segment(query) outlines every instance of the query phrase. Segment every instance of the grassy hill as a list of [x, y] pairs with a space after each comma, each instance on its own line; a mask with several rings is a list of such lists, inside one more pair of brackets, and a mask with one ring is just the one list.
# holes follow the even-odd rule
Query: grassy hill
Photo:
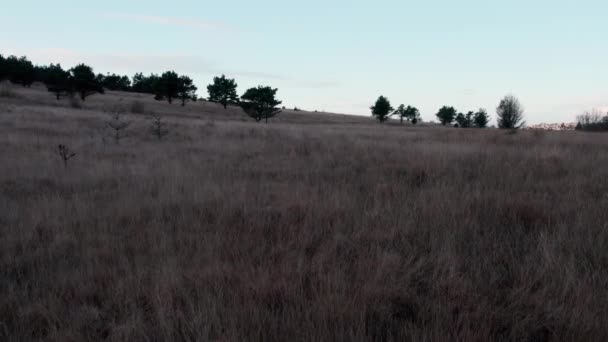
[[[608, 135], [573, 132], [506, 131], [381, 125], [366, 117], [286, 111], [268, 124], [255, 123], [234, 106], [226, 111], [213, 103], [199, 102], [182, 107], [154, 101], [149, 95], [118, 93], [94, 96], [75, 109], [68, 99], [57, 101], [39, 86], [31, 89], [9, 88], [0, 102], [0, 340], [112, 340], [294, 341], [499, 340], [605, 340], [608, 336]], [[130, 124], [119, 144], [112, 139], [106, 122], [118, 110]], [[164, 115], [170, 134], [160, 142], [149, 133], [150, 113]], [[60, 143], [76, 153], [66, 168], [55, 150]]]

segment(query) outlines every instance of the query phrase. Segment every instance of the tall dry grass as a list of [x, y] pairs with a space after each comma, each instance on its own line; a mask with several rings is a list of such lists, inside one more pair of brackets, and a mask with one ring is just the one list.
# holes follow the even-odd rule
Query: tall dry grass
[[[146, 107], [166, 115], [173, 133], [161, 142], [149, 135], [147, 120], [134, 121], [128, 137], [119, 145], [102, 142], [105, 115], [96, 105], [116, 100], [115, 95], [93, 97], [83, 111], [44, 101], [43, 93], [30, 92], [2, 107], [0, 116], [0, 341], [46, 340], [187, 341], [367, 341], [606, 340], [608, 333], [608, 137], [567, 132], [505, 134], [495, 130], [385, 127], [356, 119], [343, 124], [321, 116], [292, 115], [269, 125], [241, 121], [238, 115], [191, 105], [185, 109], [146, 102]], [[66, 170], [53, 149], [64, 143], [77, 153]]]

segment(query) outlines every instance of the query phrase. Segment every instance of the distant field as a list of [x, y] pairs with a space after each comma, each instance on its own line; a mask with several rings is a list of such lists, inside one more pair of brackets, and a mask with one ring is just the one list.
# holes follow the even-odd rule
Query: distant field
[[[253, 122], [237, 108], [224, 109], [210, 102], [181, 105], [156, 102], [147, 95], [111, 93], [89, 97], [81, 109], [72, 108], [68, 99], [57, 101], [41, 88], [12, 88], [12, 97], [0, 97], [0, 341], [244, 341], [477, 341], [500, 340], [533, 341], [602, 341], [608, 339], [608, 135], [573, 132], [506, 131], [381, 125], [365, 117], [287, 111], [266, 124]], [[120, 109], [128, 112], [136, 100], [143, 103], [145, 113], [163, 114], [170, 134], [160, 142], [148, 132], [152, 121], [143, 114], [128, 114], [127, 136], [117, 144], [108, 136], [109, 113]], [[76, 153], [65, 168], [55, 149], [63, 143]]]

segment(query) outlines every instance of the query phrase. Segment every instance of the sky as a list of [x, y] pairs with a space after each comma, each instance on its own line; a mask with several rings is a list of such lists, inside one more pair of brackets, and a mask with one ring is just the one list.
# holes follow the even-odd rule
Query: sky
[[395, 108], [401, 103], [418, 107], [425, 121], [437, 120], [434, 115], [442, 105], [452, 106], [463, 112], [485, 108], [493, 116], [501, 97], [512, 93], [524, 104], [526, 121], [530, 124], [545, 122], [572, 122], [581, 112], [595, 108], [608, 109], [608, 0], [531, 0], [491, 1], [487, 0], [347, 1], [316, 0], [298, 1], [261, 0], [203, 1], [109, 0], [93, 2], [79, 1], [0, 0], [0, 55], [25, 55], [37, 64], [59, 63], [66, 68], [82, 62], [92, 65], [96, 72], [132, 75], [136, 72], [155, 73], [171, 70], [191, 76], [199, 88], [198, 95], [207, 97], [206, 88], [214, 76], [224, 74], [237, 80], [240, 95], [251, 86], [268, 85], [279, 89], [278, 96], [285, 106], [331, 112], [370, 115], [369, 108], [380, 95], [387, 96]]

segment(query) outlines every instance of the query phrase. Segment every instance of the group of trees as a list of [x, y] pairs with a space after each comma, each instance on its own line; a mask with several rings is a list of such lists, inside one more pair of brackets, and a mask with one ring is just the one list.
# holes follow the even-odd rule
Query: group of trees
[[47, 87], [48, 91], [54, 93], [58, 100], [63, 96], [71, 96], [78, 94], [83, 101], [89, 96], [96, 93], [104, 93], [104, 89], [116, 91], [132, 91], [153, 94], [157, 100], [167, 100], [170, 104], [175, 99], [179, 99], [184, 106], [187, 100], [197, 100], [196, 92], [197, 88], [192, 79], [187, 76], [181, 76], [172, 71], [168, 71], [159, 76], [154, 74], [147, 77], [140, 73], [135, 75], [132, 82], [128, 76], [114, 74], [95, 74], [90, 66], [84, 64], [80, 64], [68, 70], [64, 70], [60, 64], [51, 64], [47, 66], [36, 66], [25, 57], [10, 56], [6, 58], [0, 55], [0, 80], [8, 80], [14, 83], [29, 87], [35, 82], [43, 82]]
[[391, 116], [398, 116], [400, 119], [400, 123], [403, 125], [404, 119], [413, 124], [416, 124], [421, 121], [420, 111], [415, 107], [409, 105], [406, 107], [403, 103], [395, 110], [391, 105], [390, 101], [384, 96], [380, 96], [374, 105], [370, 107], [373, 116], [380, 122], [384, 122], [388, 120]]
[[260, 86], [248, 89], [239, 99], [237, 92], [238, 85], [234, 79], [228, 79], [224, 74], [219, 77], [214, 77], [213, 82], [206, 87], [209, 95], [208, 100], [222, 105], [226, 109], [229, 104], [234, 105], [238, 105], [243, 109], [246, 114], [259, 122], [263, 120], [268, 123], [268, 119], [274, 117], [282, 111], [277, 107], [283, 103], [276, 98], [277, 89], [267, 86]]
[[459, 112], [453, 107], [444, 106], [437, 112], [436, 116], [442, 125], [451, 125], [455, 122], [454, 126], [462, 128], [483, 128], [487, 127], [489, 120], [489, 115], [485, 109], [480, 109], [476, 112], [470, 111], [465, 114], [461, 112]]
[[[480, 109], [476, 112], [470, 111], [465, 114], [457, 111], [454, 107], [448, 106], [443, 106], [435, 115], [443, 126], [454, 124], [454, 127], [467, 128], [486, 128], [490, 119], [486, 109]], [[372, 107], [370, 107], [373, 116], [380, 122], [384, 122], [394, 115], [399, 116], [402, 125], [405, 119], [413, 124], [415, 124], [421, 121], [419, 109], [411, 106], [400, 105], [396, 110], [392, 107], [389, 100], [384, 96], [380, 96]], [[503, 98], [497, 108], [497, 122], [499, 128], [510, 129], [517, 129], [522, 127], [526, 124], [523, 120], [523, 108], [518, 100], [514, 96], [510, 95]], [[608, 117], [606, 121], [608, 124]]]
[[167, 71], [160, 75], [156, 74], [151, 74], [148, 76], [144, 76], [143, 73], [137, 73], [134, 75], [130, 91], [140, 93], [154, 94], [156, 100], [166, 100], [171, 104], [175, 98], [180, 100], [183, 107], [187, 101], [197, 101], [197, 97], [196, 92], [198, 89], [191, 78], [185, 75], [179, 75], [173, 71]]
[[28, 87], [41, 78], [40, 70], [35, 67], [32, 62], [25, 57], [10, 56], [6, 58], [0, 55], [0, 80], [9, 80], [13, 83], [23, 85], [24, 87]]
[[593, 110], [593, 111], [582, 114], [577, 117], [577, 123], [576, 130], [593, 131], [608, 131], [608, 113], [603, 113], [597, 110]]
[[25, 87], [29, 87], [35, 82], [41, 82], [45, 84], [50, 92], [54, 93], [58, 100], [61, 96], [78, 94], [82, 100], [94, 93], [103, 93], [104, 89], [98, 78], [93, 72], [92, 68], [84, 64], [80, 64], [68, 70], [64, 70], [60, 64], [51, 64], [47, 66], [36, 66], [25, 57], [10, 56], [5, 58], [0, 54], [0, 80], [8, 80], [15, 84], [19, 84]]
[[[172, 71], [146, 76], [141, 73], [136, 73], [132, 80], [127, 76], [112, 74], [95, 74], [89, 65], [80, 64], [68, 70], [64, 70], [59, 63], [46, 66], [36, 66], [25, 57], [10, 56], [6, 58], [0, 55], [0, 80], [6, 80], [28, 87], [35, 82], [43, 82], [47, 87], [48, 91], [54, 93], [56, 97], [78, 95], [83, 101], [92, 94], [105, 93], [103, 89], [153, 94], [156, 100], [167, 100], [170, 104], [176, 99], [180, 100], [183, 107], [189, 101], [197, 101], [197, 88], [190, 77]], [[281, 112], [278, 107], [282, 102], [276, 99], [277, 89], [266, 86], [260, 86], [248, 89], [239, 99], [237, 92], [237, 82], [223, 75], [219, 77], [214, 77], [213, 82], [207, 86], [208, 100], [219, 103], [226, 109], [228, 105], [240, 105], [246, 113], [257, 121], [267, 120]], [[489, 120], [488, 112], [483, 109], [474, 112], [460, 113], [454, 107], [444, 106], [435, 114], [441, 124], [465, 128], [475, 127], [480, 128], [487, 127]], [[395, 110], [387, 98], [381, 95], [371, 108], [372, 114], [378, 121], [383, 122], [394, 116], [398, 116], [402, 125], [405, 120], [414, 124], [421, 122], [420, 111], [415, 107], [402, 104]], [[497, 108], [497, 123], [499, 128], [516, 129], [524, 126], [522, 106], [514, 96], [505, 96]], [[588, 116], [579, 120], [579, 128], [593, 130], [608, 129], [608, 117], [595, 120]]]
[[[136, 73], [131, 80], [128, 76], [113, 74], [95, 74], [92, 68], [85, 64], [80, 64], [66, 71], [60, 64], [51, 64], [47, 66], [36, 66], [25, 57], [10, 56], [6, 58], [0, 55], [0, 81], [5, 80], [28, 87], [35, 82], [41, 82], [45, 84], [49, 92], [53, 93], [58, 100], [63, 96], [73, 96], [77, 94], [84, 101], [88, 96], [98, 93], [104, 93], [104, 89], [115, 91], [127, 91], [152, 94], [156, 100], [166, 100], [170, 103], [177, 99], [181, 101], [182, 107], [188, 101], [194, 101], [198, 99], [196, 92], [198, 90], [191, 78], [172, 71], [165, 72], [160, 75], [153, 73], [146, 77], [143, 73]], [[208, 100], [222, 104], [225, 109], [230, 105], [240, 105], [246, 113], [257, 121], [267, 120], [281, 112], [278, 107], [282, 102], [276, 99], [278, 89], [266, 86], [260, 86], [248, 89], [239, 99], [237, 92], [237, 82], [223, 75], [219, 77], [214, 77], [213, 82], [207, 88], [209, 95]]]

